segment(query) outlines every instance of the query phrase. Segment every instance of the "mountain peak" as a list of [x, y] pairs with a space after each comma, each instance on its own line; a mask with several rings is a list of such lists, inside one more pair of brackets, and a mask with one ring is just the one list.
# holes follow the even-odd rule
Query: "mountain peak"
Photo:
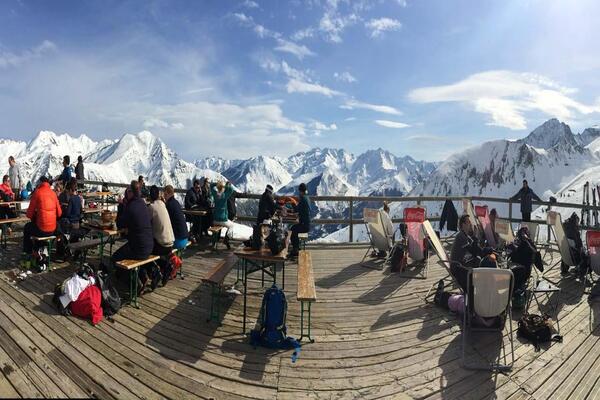
[[555, 118], [552, 118], [545, 122], [534, 130], [525, 138], [521, 140], [521, 142], [537, 148], [549, 149], [560, 143], [568, 143], [574, 145], [578, 144], [577, 143], [574, 136], [569, 126]]

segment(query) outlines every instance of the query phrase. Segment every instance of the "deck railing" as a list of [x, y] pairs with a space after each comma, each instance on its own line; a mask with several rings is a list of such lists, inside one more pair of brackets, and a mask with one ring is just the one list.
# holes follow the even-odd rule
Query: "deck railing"
[[[420, 205], [427, 202], [443, 202], [447, 200], [456, 201], [469, 200], [489, 203], [508, 204], [508, 221], [517, 223], [523, 220], [513, 217], [513, 205], [519, 203], [506, 198], [483, 196], [329, 196], [316, 196], [310, 196], [311, 201], [316, 202], [343, 202], [348, 203], [348, 218], [341, 218], [313, 219], [310, 223], [318, 225], [347, 225], [349, 228], [349, 242], [354, 242], [354, 225], [365, 224], [362, 218], [354, 216], [354, 206], [362, 202], [381, 203], [385, 202], [392, 203], [404, 203], [408, 202]], [[561, 202], [552, 203], [544, 201], [535, 201], [534, 199], [533, 204], [540, 206], [550, 206], [554, 209], [560, 208], [581, 209], [585, 208], [591, 211], [596, 210], [600, 212], [600, 205], [596, 206]], [[83, 181], [83, 183], [90, 185], [106, 185], [110, 187], [126, 188], [130, 184], [122, 183], [108, 182], [89, 180]], [[251, 199], [260, 200], [261, 194], [244, 193], [236, 192], [236, 199]], [[255, 216], [238, 216], [237, 217], [238, 221], [253, 222], [257, 219]], [[181, 194], [185, 194], [188, 189], [175, 188], [175, 192]], [[440, 217], [436, 215], [427, 217], [431, 221], [439, 221]], [[405, 221], [401, 218], [393, 218], [391, 222], [400, 223]]]

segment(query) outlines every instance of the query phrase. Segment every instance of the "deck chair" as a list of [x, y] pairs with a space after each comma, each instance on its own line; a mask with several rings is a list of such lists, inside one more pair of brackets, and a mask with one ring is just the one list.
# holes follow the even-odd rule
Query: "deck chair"
[[492, 226], [491, 222], [489, 218], [488, 205], [483, 206], [475, 206], [475, 212], [483, 231], [484, 236], [487, 241], [489, 246], [495, 248], [500, 244], [496, 242], [496, 239], [493, 233]]
[[399, 276], [412, 278], [427, 279], [429, 264], [428, 259], [428, 251], [425, 239], [426, 235], [423, 229], [423, 224], [426, 217], [426, 208], [418, 206], [414, 207], [405, 208], [403, 212], [404, 222], [406, 225], [406, 250], [408, 255], [413, 262], [418, 262], [426, 260], [421, 275], [412, 275], [400, 274]]
[[[465, 295], [465, 310], [463, 314], [462, 335], [462, 363], [465, 368], [472, 369], [500, 371], [510, 371], [515, 361], [511, 309], [511, 301], [514, 283], [514, 277], [512, 271], [506, 269], [490, 268], [480, 268], [470, 270], [467, 281], [468, 287], [472, 289], [472, 295]], [[509, 332], [508, 338], [510, 343], [511, 362], [507, 363], [504, 335], [502, 333], [502, 343], [503, 363], [500, 363], [500, 352], [495, 363], [483, 364], [466, 364], [466, 350], [469, 334], [474, 331], [496, 331], [503, 332], [508, 322]], [[474, 315], [485, 318], [499, 318], [500, 324], [495, 327], [474, 327], [473, 322]]]
[[500, 240], [503, 244], [512, 243], [515, 239], [514, 233], [512, 229], [511, 223], [507, 220], [503, 219], [497, 219], [495, 224], [496, 232], [499, 236]]
[[525, 226], [528, 228], [529, 232], [529, 236], [537, 246], [538, 240], [540, 223], [531, 221], [527, 222], [523, 221], [520, 223], [520, 227], [524, 227]]
[[548, 211], [548, 217], [553, 223], [552, 227], [553, 227], [557, 242], [561, 258], [557, 263], [551, 265], [548, 269], [549, 270], [557, 265], [564, 264], [570, 267], [576, 265], [572, 257], [570, 249], [569, 243], [564, 230], [560, 213], [553, 211]]
[[483, 228], [478, 218], [474, 208], [471, 200], [467, 198], [462, 199], [463, 206], [463, 210], [465, 214], [469, 215], [471, 221], [477, 237], [481, 237], [483, 234]]
[[378, 209], [366, 208], [363, 211], [363, 219], [365, 223], [367, 232], [370, 242], [370, 246], [367, 250], [361, 261], [361, 265], [368, 267], [373, 267], [373, 265], [365, 262], [370, 253], [374, 250], [386, 252], [386, 256], [380, 265], [376, 266], [382, 268], [389, 260], [389, 259], [393, 244], [390, 236], [386, 232], [380, 212]]
[[[451, 273], [450, 268], [452, 263], [443, 246], [433, 228], [429, 220], [425, 220], [422, 225], [424, 233], [439, 259], [439, 262], [447, 272], [447, 276], [442, 279], [446, 282], [449, 281], [450, 284], [454, 284], [455, 287], [460, 287], [456, 281]], [[437, 285], [436, 281], [430, 288], [425, 296], [425, 302], [430, 297], [431, 293]], [[455, 263], [459, 265], [461, 263]]]

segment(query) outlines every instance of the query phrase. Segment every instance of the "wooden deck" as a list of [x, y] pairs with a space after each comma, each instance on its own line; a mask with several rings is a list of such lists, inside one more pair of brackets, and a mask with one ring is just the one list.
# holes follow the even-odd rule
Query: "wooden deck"
[[[185, 254], [185, 280], [175, 280], [140, 299], [140, 309], [125, 306], [112, 321], [104, 319], [96, 328], [80, 318], [59, 316], [51, 302], [54, 285], [72, 273], [74, 266], [56, 263], [60, 269], [32, 276], [19, 283], [9, 283], [20, 250], [16, 243], [9, 243], [9, 252], [1, 254], [0, 306], [0, 397], [88, 397], [129, 399], [240, 398], [280, 399], [317, 398], [321, 399], [422, 398], [464, 399], [582, 399], [600, 397], [600, 329], [589, 332], [589, 306], [581, 284], [572, 278], [561, 280], [560, 322], [564, 343], [547, 346], [537, 353], [531, 345], [515, 341], [516, 362], [513, 371], [508, 375], [464, 370], [459, 363], [461, 337], [458, 318], [422, 300], [431, 283], [445, 276], [441, 266], [432, 265], [428, 280], [409, 280], [390, 273], [364, 268], [358, 264], [365, 250], [364, 246], [308, 247], [312, 255], [318, 300], [312, 307], [314, 344], [305, 344], [296, 363], [291, 363], [291, 352], [250, 347], [241, 334], [242, 296], [224, 296], [222, 326], [206, 322], [210, 306], [209, 289], [201, 284], [201, 279], [226, 253], [215, 255], [191, 247]], [[288, 264], [286, 291], [288, 299], [288, 335], [299, 337], [300, 304], [296, 302], [296, 265]], [[259, 282], [250, 282], [249, 322], [256, 320], [262, 291]], [[497, 337], [478, 336], [477, 356], [497, 353], [500, 346]], [[235, 269], [225, 280], [231, 284], [235, 279]], [[559, 280], [557, 267], [551, 276]]]

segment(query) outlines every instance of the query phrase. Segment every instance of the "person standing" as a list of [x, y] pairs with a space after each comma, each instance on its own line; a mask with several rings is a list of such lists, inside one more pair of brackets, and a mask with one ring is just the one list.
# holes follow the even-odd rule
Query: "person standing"
[[138, 178], [138, 181], [140, 189], [141, 196], [144, 200], [145, 199], [149, 197], [149, 192], [146, 186], [144, 178], [141, 174]]
[[80, 156], [79, 154], [77, 163], [75, 169], [75, 173], [77, 181], [77, 188], [82, 189], [83, 189], [85, 183], [81, 182], [85, 179], [84, 172], [84, 166], [83, 159], [81, 155]]
[[208, 237], [208, 232], [209, 228], [213, 225], [213, 216], [214, 202], [213, 197], [211, 191], [211, 183], [209, 177], [204, 177], [201, 187], [200, 209], [206, 211], [206, 215], [201, 218], [201, 233], [206, 237]]
[[[195, 179], [191, 188], [187, 192], [185, 196], [184, 203], [185, 209], [191, 211], [202, 210], [202, 194], [201, 187], [199, 179]], [[202, 227], [202, 217], [196, 215], [186, 214], [186, 220], [192, 223], [191, 232], [190, 238], [193, 243], [199, 239], [201, 233]]]
[[292, 226], [291, 229], [291, 242], [292, 248], [289, 257], [296, 257], [299, 252], [299, 240], [298, 233], [308, 233], [310, 229], [310, 207], [309, 198], [307, 194], [307, 187], [305, 183], [301, 183], [298, 188], [300, 197], [298, 205], [295, 208], [299, 216], [299, 223]]
[[274, 199], [273, 192], [273, 187], [269, 184], [267, 184], [264, 192], [261, 197], [259, 201], [257, 219], [257, 225], [263, 224], [264, 220], [270, 220], [275, 213], [278, 207]]
[[528, 185], [528, 181], [523, 179], [523, 186], [515, 195], [510, 198], [510, 200], [515, 201], [520, 200], [520, 209], [522, 216], [522, 222], [531, 222], [532, 200], [542, 201], [533, 191]]
[[61, 182], [64, 188], [70, 180], [72, 176], [72, 169], [70, 165], [70, 156], [66, 154], [63, 158], [62, 166], [63, 164], [63, 170], [61, 174], [56, 180], [56, 182]]
[[8, 173], [10, 180], [11, 184], [11, 188], [14, 194], [15, 194], [15, 198], [19, 198], [23, 184], [21, 176], [19, 167], [16, 162], [14, 157], [10, 156], [8, 160], [9, 162], [9, 168]]
[[225, 185], [221, 180], [216, 183], [212, 183], [211, 186], [212, 195], [214, 202], [214, 210], [213, 217], [215, 225], [227, 227], [227, 229], [224, 242], [228, 249], [230, 249], [230, 245], [229, 240], [232, 235], [232, 230], [234, 226], [233, 222], [229, 220], [227, 203], [229, 198], [233, 192], [233, 188], [228, 181]]

